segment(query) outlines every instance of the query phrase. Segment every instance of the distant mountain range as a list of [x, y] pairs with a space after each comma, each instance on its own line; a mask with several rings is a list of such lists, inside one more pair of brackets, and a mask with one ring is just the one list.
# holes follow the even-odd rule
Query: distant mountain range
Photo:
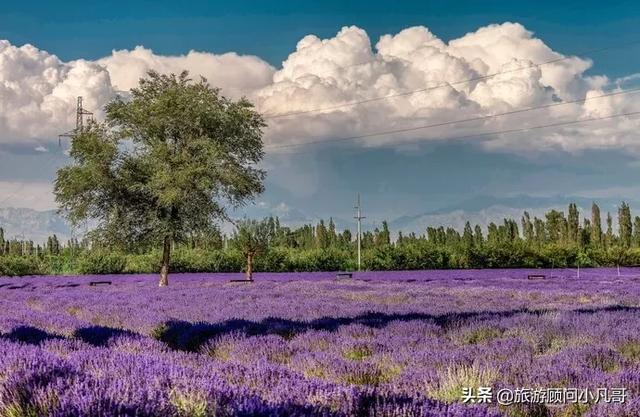
[[16, 237], [21, 239], [23, 235], [25, 239], [40, 243], [46, 242], [48, 236], [55, 234], [62, 241], [66, 241], [72, 234], [71, 228], [65, 220], [57, 214], [55, 210], [39, 211], [26, 208], [0, 208], [0, 226], [4, 229], [6, 238], [11, 238]]
[[[439, 226], [452, 227], [458, 230], [462, 230], [467, 220], [473, 225], [478, 224], [485, 228], [490, 222], [501, 223], [504, 218], [513, 218], [519, 223], [524, 211], [528, 211], [531, 216], [543, 217], [549, 210], [554, 209], [566, 212], [569, 203], [576, 203], [582, 216], [591, 217], [591, 204], [596, 201], [600, 207], [603, 223], [607, 212], [611, 212], [614, 222], [614, 227], [617, 227], [617, 206], [622, 202], [618, 199], [597, 199], [575, 196], [536, 197], [525, 195], [518, 195], [508, 197], [478, 196], [461, 202], [455, 205], [447, 206], [436, 210], [415, 215], [398, 217], [390, 222], [390, 228], [395, 231], [423, 233], [427, 226]], [[633, 210], [634, 206], [640, 210], [640, 202], [627, 200]]]
[[[563, 196], [547, 197], [535, 197], [524, 195], [506, 197], [480, 196], [432, 211], [389, 219], [389, 226], [394, 235], [398, 232], [423, 234], [427, 226], [444, 226], [462, 230], [466, 221], [486, 227], [490, 222], [502, 222], [503, 217], [512, 218], [519, 221], [525, 209], [533, 216], [542, 216], [551, 209], [566, 211], [568, 204], [572, 202], [576, 203], [582, 215], [590, 216], [590, 208], [594, 199], [582, 197]], [[0, 227], [4, 228], [6, 236], [10, 238], [23, 236], [38, 243], [46, 241], [48, 236], [55, 234], [62, 240], [67, 240], [73, 233], [68, 223], [53, 210], [41, 211], [25, 208], [0, 208]], [[268, 216], [278, 216], [282, 224], [294, 227], [309, 223], [316, 224], [321, 217], [308, 214], [301, 210], [281, 204], [273, 206], [266, 203], [260, 203], [245, 209], [247, 217], [260, 218]], [[609, 210], [616, 223], [618, 199], [595, 199], [600, 206], [604, 225], [604, 218]], [[337, 230], [349, 229], [355, 231], [355, 221], [349, 218], [333, 217]], [[363, 225], [363, 230], [370, 230], [381, 225], [382, 219], [368, 218]], [[640, 201], [626, 201], [634, 208], [640, 209]], [[233, 229], [231, 224], [223, 225], [223, 232], [230, 233]], [[236, 217], [243, 217], [236, 213]], [[82, 235], [77, 232], [76, 236]]]

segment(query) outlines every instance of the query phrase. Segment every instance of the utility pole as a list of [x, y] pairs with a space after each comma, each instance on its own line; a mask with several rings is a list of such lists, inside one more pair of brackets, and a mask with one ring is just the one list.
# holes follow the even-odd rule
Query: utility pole
[[361, 220], [367, 218], [361, 215], [361, 208], [360, 195], [358, 192], [357, 199], [357, 204], [354, 208], [356, 209], [356, 216], [353, 218], [357, 220], [357, 266], [359, 272], [361, 268]]
[[72, 228], [71, 233], [71, 237], [69, 242], [70, 246], [71, 258], [74, 259], [74, 255], [75, 243], [74, 241], [75, 237], [75, 228]]
[[26, 250], [25, 243], [25, 239], [24, 230], [20, 236], [21, 238], [21, 256], [24, 257], [25, 255]]

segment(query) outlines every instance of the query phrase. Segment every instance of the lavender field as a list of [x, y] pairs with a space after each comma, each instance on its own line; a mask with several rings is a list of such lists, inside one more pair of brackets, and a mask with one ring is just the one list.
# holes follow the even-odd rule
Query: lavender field
[[[173, 274], [170, 288], [158, 289], [156, 276], [42, 277], [0, 278], [0, 417], [36, 416], [388, 416], [471, 417], [490, 416], [535, 417], [554, 416], [631, 417], [640, 415], [640, 270], [622, 268], [577, 271], [477, 270], [358, 273], [352, 280], [335, 280], [334, 273], [256, 274], [254, 284], [228, 282], [235, 274]], [[464, 387], [519, 388], [627, 388], [627, 398], [623, 404], [598, 403], [558, 405], [526, 404], [507, 406], [461, 402]], [[95, 279], [113, 281], [111, 286], [88, 286]], [[526, 279], [533, 272], [547, 275], [545, 280]]]

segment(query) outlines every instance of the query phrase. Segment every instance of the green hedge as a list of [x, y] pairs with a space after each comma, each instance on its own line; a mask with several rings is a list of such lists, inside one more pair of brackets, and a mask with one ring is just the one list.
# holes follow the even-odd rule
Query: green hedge
[[[574, 267], [578, 264], [585, 267], [625, 265], [640, 265], [640, 249], [623, 250], [619, 248], [601, 249], [581, 249], [577, 247], [554, 245], [531, 247], [520, 241], [506, 245], [486, 245], [482, 247], [440, 247], [424, 241], [396, 246], [388, 245], [365, 250], [362, 254], [363, 268], [367, 270], [409, 270], [454, 268], [563, 267]], [[45, 274], [106, 274], [129, 273], [154, 273], [159, 271], [160, 252], [156, 250], [145, 254], [126, 254], [119, 252], [111, 252], [103, 249], [83, 252], [73, 255], [68, 252], [57, 256], [24, 257], [10, 256], [0, 256], [0, 276], [11, 276]], [[325, 249], [304, 250], [275, 247], [255, 259], [255, 271], [288, 272], [354, 270], [356, 266], [356, 255], [353, 250]], [[179, 248], [172, 255], [171, 272], [239, 272], [245, 269], [245, 258], [236, 250], [212, 250]]]
[[80, 254], [77, 266], [77, 270], [79, 274], [115, 274], [124, 273], [127, 263], [126, 255], [116, 252], [110, 252], [102, 250], [100, 251], [91, 251]]
[[34, 257], [2, 256], [4, 257], [0, 257], [0, 276], [13, 276], [36, 275], [46, 274], [51, 273], [47, 263], [41, 259]]

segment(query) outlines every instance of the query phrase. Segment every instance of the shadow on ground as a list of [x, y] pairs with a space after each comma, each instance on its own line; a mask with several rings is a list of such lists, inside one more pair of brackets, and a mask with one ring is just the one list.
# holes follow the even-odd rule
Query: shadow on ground
[[[591, 314], [602, 312], [640, 312], [640, 307], [616, 306], [570, 310], [535, 310], [519, 309], [504, 311], [453, 313], [441, 315], [435, 315], [420, 313], [393, 314], [376, 312], [370, 312], [351, 317], [324, 317], [309, 321], [301, 321], [270, 317], [260, 321], [236, 319], [215, 323], [176, 321], [168, 321], [159, 325], [150, 336], [163, 342], [174, 350], [197, 352], [208, 340], [233, 333], [241, 333], [249, 336], [278, 335], [288, 340], [299, 334], [311, 330], [337, 331], [340, 327], [355, 324], [359, 324], [374, 328], [382, 328], [392, 322], [401, 321], [429, 321], [445, 329], [473, 319], [488, 320], [506, 318], [521, 314], [540, 315], [553, 312], [564, 311], [572, 313]], [[71, 337], [95, 346], [105, 346], [112, 338], [123, 336], [140, 337], [140, 334], [124, 329], [101, 326], [90, 326], [77, 329]], [[31, 326], [20, 326], [5, 334], [0, 334], [0, 339], [37, 345], [48, 340], [64, 339], [63, 336], [53, 334]]]
[[62, 336], [47, 332], [32, 326], [20, 326], [13, 329], [8, 333], [4, 334], [0, 334], [0, 338], [14, 342], [18, 342], [35, 345], [39, 344], [48, 340], [60, 340], [65, 338]]
[[476, 312], [452, 313], [441, 315], [435, 315], [420, 313], [394, 314], [375, 312], [370, 312], [351, 317], [325, 317], [310, 321], [301, 321], [270, 317], [258, 322], [239, 319], [228, 320], [218, 323], [193, 323], [182, 321], [168, 321], [157, 327], [152, 336], [176, 350], [197, 351], [210, 339], [233, 333], [242, 333], [249, 336], [270, 335], [278, 335], [288, 340], [299, 334], [311, 330], [337, 331], [340, 327], [355, 324], [359, 324], [374, 328], [382, 328], [392, 322], [399, 321], [430, 321], [445, 329], [472, 319], [500, 319], [522, 314], [540, 315], [553, 312], [562, 311], [584, 314], [592, 314], [600, 312], [616, 312], [620, 311], [639, 312], [640, 308], [616, 305], [607, 307], [567, 310], [535, 310], [521, 309], [493, 312]]

